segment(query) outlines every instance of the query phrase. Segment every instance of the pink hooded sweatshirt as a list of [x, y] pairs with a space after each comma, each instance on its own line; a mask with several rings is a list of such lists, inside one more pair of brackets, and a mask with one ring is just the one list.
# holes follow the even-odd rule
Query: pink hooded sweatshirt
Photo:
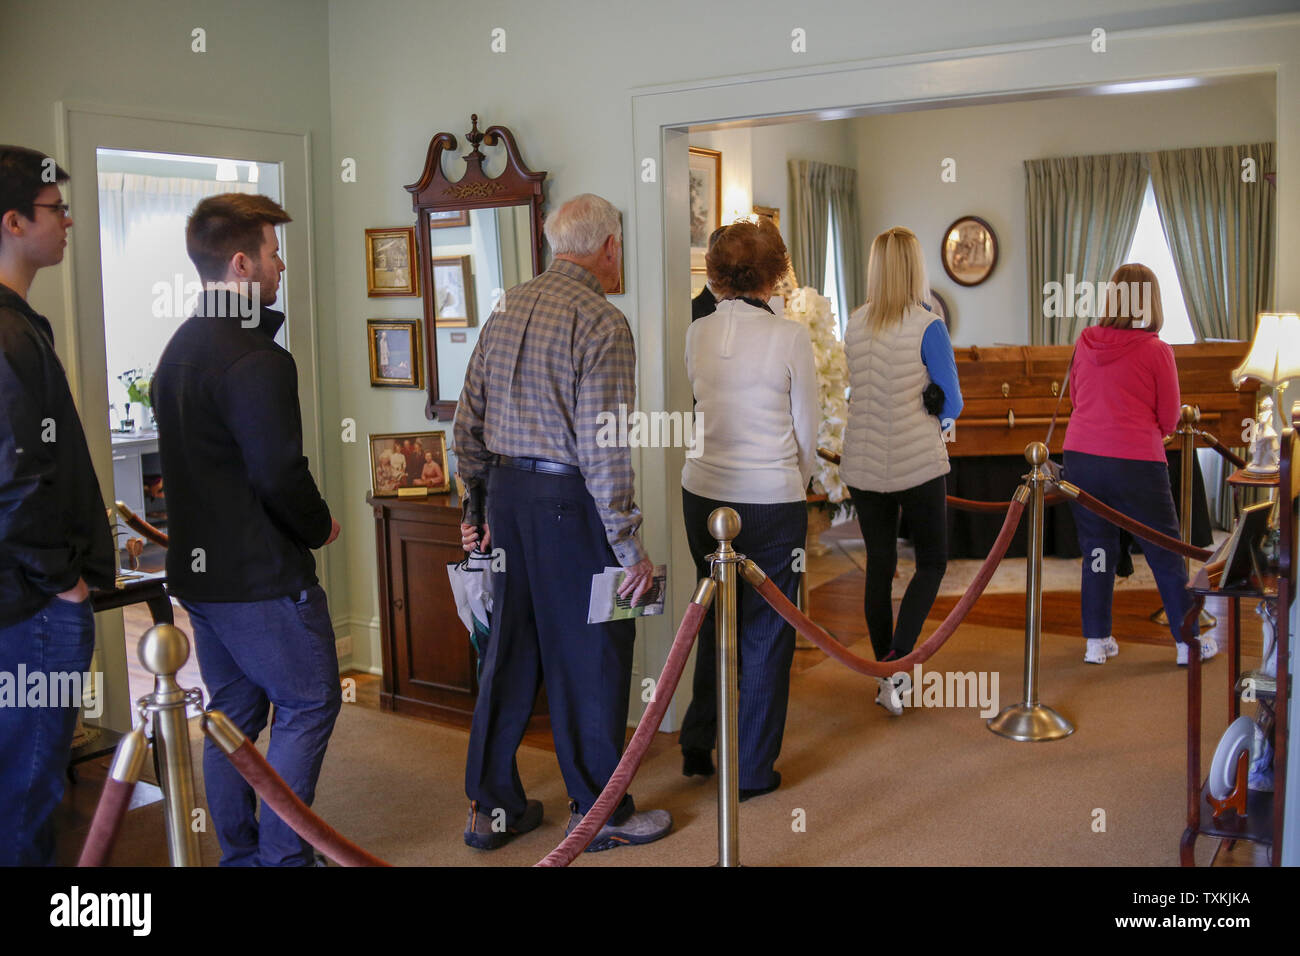
[[1065, 450], [1116, 458], [1163, 462], [1167, 460], [1162, 440], [1177, 427], [1180, 411], [1180, 391], [1172, 348], [1151, 331], [1088, 326], [1079, 336], [1069, 387], [1072, 405], [1064, 446]]

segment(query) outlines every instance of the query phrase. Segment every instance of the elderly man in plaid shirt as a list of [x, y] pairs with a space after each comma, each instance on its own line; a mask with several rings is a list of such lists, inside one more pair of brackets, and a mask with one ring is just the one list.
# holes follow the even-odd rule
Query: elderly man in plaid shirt
[[[627, 318], [604, 297], [619, 286], [622, 253], [619, 212], [603, 198], [586, 193], [567, 202], [546, 221], [545, 231], [555, 259], [544, 274], [508, 291], [484, 327], [472, 355], [453, 427], [459, 474], [467, 487], [486, 484], [486, 522], [482, 547], [503, 549], [506, 570], [493, 576], [493, 625], [483, 661], [467, 759], [466, 790], [471, 803], [464, 841], [473, 848], [494, 849], [541, 824], [542, 804], [526, 798], [514, 761], [540, 684], [545, 682], [556, 752], [570, 798], [570, 832], [588, 811], [618, 763], [624, 744], [635, 630], [632, 620], [587, 624], [591, 577], [614, 562], [628, 570], [620, 595], [636, 602], [653, 584], [653, 565], [638, 536], [642, 517], [635, 501], [629, 448], [598, 444], [599, 414], [635, 406], [635, 349]], [[629, 793], [588, 851], [656, 841], [671, 829], [671, 815], [661, 810], [638, 812]], [[478, 529], [461, 524], [465, 550], [479, 543]]]

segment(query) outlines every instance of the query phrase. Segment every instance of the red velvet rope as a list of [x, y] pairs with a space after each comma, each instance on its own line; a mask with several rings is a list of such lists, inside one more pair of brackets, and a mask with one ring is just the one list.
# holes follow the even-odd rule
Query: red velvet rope
[[110, 776], [105, 783], [78, 863], [78, 867], [101, 867], [106, 865], [115, 844], [121, 822], [129, 805], [135, 785], [135, 781], [123, 782]]
[[1246, 461], [1221, 443], [1215, 436], [1210, 433], [1202, 431], [1197, 431], [1197, 435], [1205, 441], [1207, 445], [1218, 453], [1237, 468], [1242, 468], [1246, 466]]
[[550, 853], [535, 865], [541, 867], [566, 867], [583, 852], [607, 821], [622, 800], [661, 722], [674, 693], [706, 611], [706, 606], [692, 602], [684, 615], [655, 689], [653, 699], [639, 722], [636, 730], [619, 763], [597, 799], [578, 826]]
[[348, 840], [323, 821], [292, 791], [249, 740], [245, 740], [233, 753], [227, 755], [230, 761], [263, 801], [268, 806], [302, 838], [341, 866], [385, 867], [390, 865]]
[[[1025, 507], [1023, 502], [1013, 498], [1000, 533], [971, 584], [937, 629], [924, 642], [903, 658], [886, 662], [872, 661], [852, 653], [827, 632], [795, 607], [766, 575], [756, 589], [780, 615], [800, 633], [833, 658], [856, 672], [877, 677], [887, 677], [928, 660], [946, 641], [969, 612], [982, 593], [1008, 549]], [[747, 560], [741, 569], [748, 572], [753, 563]]]
[[1157, 531], [1110, 507], [1082, 489], [1078, 489], [1076, 500], [1080, 504], [1104, 519], [1125, 529], [1136, 536], [1182, 556], [1205, 563], [1212, 555], [1212, 551], [1199, 548]]
[[[946, 499], [948, 505], [958, 510], [981, 513], [1001, 513], [1006, 511], [1010, 505], [1010, 501], [989, 501], [968, 499], [947, 494]], [[836, 465], [840, 464], [841, 456], [835, 453], [818, 447], [818, 455], [825, 460]], [[1049, 492], [1045, 498], [1045, 506], [1051, 506], [1062, 502], [1066, 498], [1058, 493]]]

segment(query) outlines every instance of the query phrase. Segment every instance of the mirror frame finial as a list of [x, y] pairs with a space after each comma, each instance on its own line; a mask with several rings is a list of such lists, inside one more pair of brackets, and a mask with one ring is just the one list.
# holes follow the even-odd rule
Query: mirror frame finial
[[[411, 195], [413, 208], [417, 215], [416, 240], [421, 265], [420, 278], [423, 301], [427, 400], [425, 414], [429, 420], [449, 421], [454, 415], [457, 395], [446, 398], [440, 394], [437, 361], [437, 330], [434, 306], [432, 269], [428, 267], [432, 254], [430, 232], [430, 213], [435, 211], [480, 209], [527, 204], [530, 210], [533, 276], [541, 275], [543, 247], [542, 217], [543, 185], [548, 172], [531, 170], [523, 160], [513, 134], [504, 126], [494, 125], [480, 132], [477, 113], [471, 115], [471, 129], [465, 136], [472, 149], [462, 157], [466, 165], [464, 174], [456, 181], [449, 180], [442, 169], [442, 153], [458, 149], [457, 136], [447, 132], [436, 133], [430, 140], [422, 173], [417, 181], [403, 187]], [[482, 168], [486, 156], [480, 149], [480, 144], [491, 146], [503, 145], [506, 158], [505, 168], [498, 177], [488, 177]], [[458, 394], [460, 383], [454, 383]]]

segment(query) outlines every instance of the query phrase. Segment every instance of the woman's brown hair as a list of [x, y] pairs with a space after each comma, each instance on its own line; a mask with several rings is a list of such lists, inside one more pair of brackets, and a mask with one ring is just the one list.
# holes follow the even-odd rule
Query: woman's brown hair
[[770, 219], [762, 218], [758, 224], [742, 220], [725, 227], [710, 248], [705, 259], [709, 283], [718, 298], [734, 298], [758, 293], [767, 294], [790, 267], [786, 248], [778, 229]]
[[1158, 280], [1151, 269], [1139, 263], [1127, 263], [1120, 266], [1097, 294], [1098, 325], [1103, 327], [1140, 329], [1158, 334], [1163, 325], [1163, 310]]

